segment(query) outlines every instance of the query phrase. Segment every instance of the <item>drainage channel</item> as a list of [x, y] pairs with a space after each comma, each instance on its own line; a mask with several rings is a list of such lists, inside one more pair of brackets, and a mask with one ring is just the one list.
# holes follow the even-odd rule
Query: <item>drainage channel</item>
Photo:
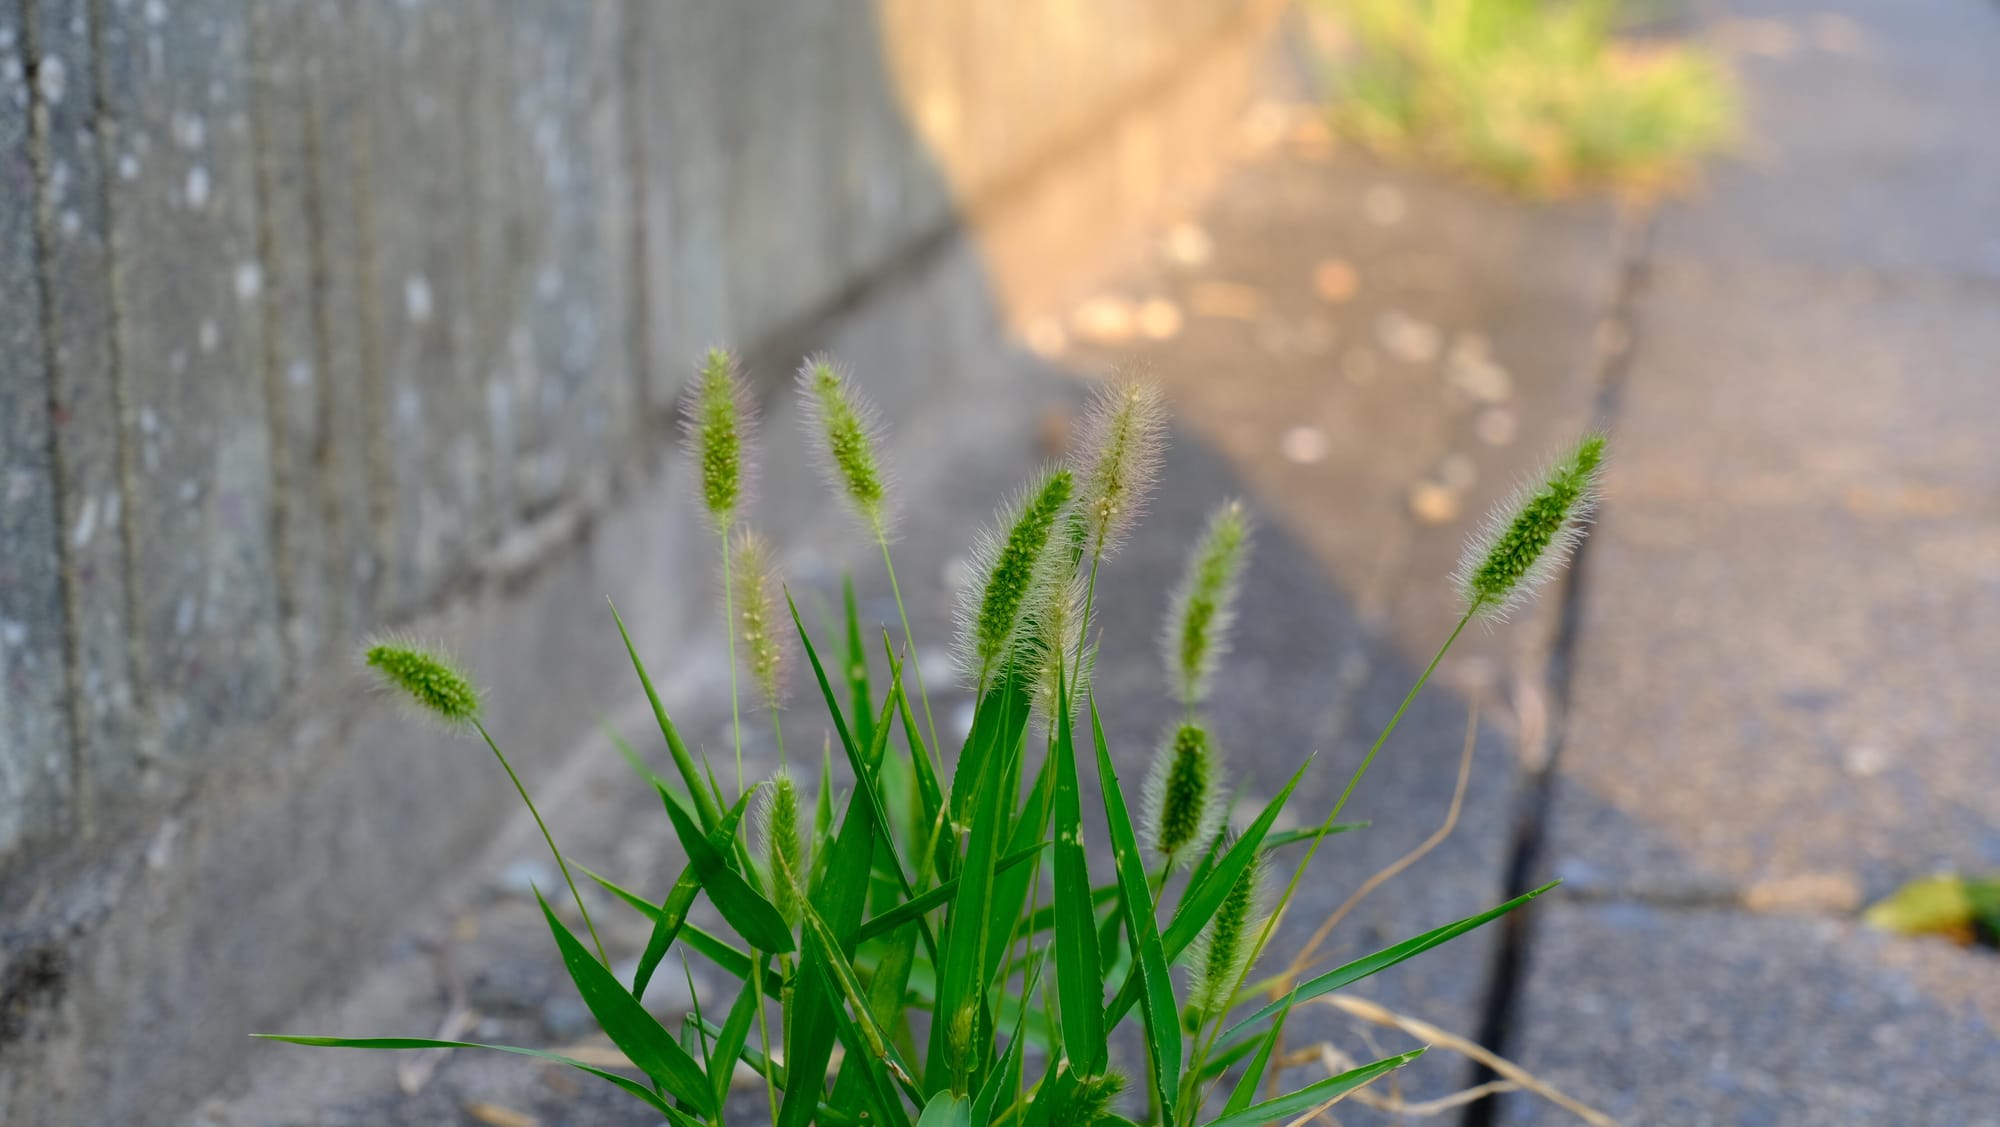
[[[1538, 885], [1548, 817], [1564, 745], [1576, 650], [1590, 571], [1592, 537], [1583, 538], [1560, 586], [1558, 620], [1544, 675], [1550, 711], [1549, 750], [1523, 788], [1515, 816], [1506, 870], [1505, 898], [1517, 897]], [[1605, 309], [1592, 362], [1594, 386], [1593, 425], [1611, 432], [1620, 414], [1631, 363], [1638, 344], [1635, 312], [1644, 288], [1654, 233], [1654, 217], [1648, 212], [1620, 223], [1612, 250], [1619, 267]], [[1502, 936], [1491, 972], [1477, 1042], [1506, 1058], [1522, 996], [1526, 954], [1533, 935], [1533, 911], [1511, 913], [1499, 922]], [[1467, 1106], [1462, 1127], [1492, 1127], [1501, 1108], [1497, 1097], [1489, 1096]], [[1491, 1070], [1475, 1063], [1467, 1086], [1476, 1086], [1497, 1079]]]

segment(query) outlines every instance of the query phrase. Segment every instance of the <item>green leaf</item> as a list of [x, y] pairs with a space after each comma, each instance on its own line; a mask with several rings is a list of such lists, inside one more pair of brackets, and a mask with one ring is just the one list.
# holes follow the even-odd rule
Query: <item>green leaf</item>
[[[1103, 1002], [1104, 978], [1100, 962], [1086, 851], [1083, 843], [1078, 774], [1075, 760], [1073, 725], [1068, 709], [1062, 707], [1055, 744], [1054, 801], [1053, 900], [1057, 970], [1056, 982], [1063, 1033], [1071, 1058], [1093, 1074], [1108, 1062]], [[1059, 700], [1068, 699], [1066, 678], [1059, 675]]]
[[[1026, 1033], [1030, 1009], [1024, 1004], [1019, 1009], [1012, 1037], [1000, 1067], [994, 1070], [980, 1090], [973, 1106], [973, 1120], [977, 1127], [989, 1127], [1008, 1093], [1016, 1089], [1019, 1083], [1024, 1054], [1028, 1039]], [[1040, 978], [1044, 963], [1041, 952], [1037, 951], [1032, 962], [1024, 973], [1021, 997], [1024, 1001], [1033, 993]]]
[[1183, 1048], [1178, 1011], [1154, 914], [1155, 909], [1138, 843], [1092, 694], [1090, 708], [1101, 790], [1109, 828], [1127, 928], [1141, 982], [1141, 1002], [1150, 1051], [1151, 1076], [1165, 1121], [1172, 1122], [1180, 1074]]
[[[1006, 717], [982, 730], [976, 718], [966, 758], [976, 758], [982, 765], [976, 787], [971, 779], [962, 780], [972, 795], [969, 842], [956, 893], [946, 921], [935, 1008], [929, 1042], [925, 1086], [932, 1093], [952, 1085], [955, 1070], [977, 1082], [984, 1060], [956, 1060], [949, 1046], [949, 1028], [964, 1015], [971, 1019], [973, 1046], [990, 1045], [991, 1038], [980, 1035], [989, 1026], [982, 969], [987, 965], [988, 925], [993, 915], [994, 884], [1003, 818], [1001, 803], [1008, 800], [1001, 782], [1009, 773], [1008, 757], [1019, 749], [1018, 733], [1025, 724], [1026, 700], [1018, 691], [1005, 692], [1003, 710], [1011, 711], [1017, 702], [1023, 714], [1020, 725], [1012, 725]], [[982, 740], [986, 746], [973, 750]]]
[[1226, 1113], [1205, 1127], [1264, 1127], [1296, 1116], [1354, 1090], [1421, 1056], [1427, 1050], [1420, 1048], [1400, 1055], [1383, 1059], [1324, 1079], [1289, 1094], [1255, 1105], [1232, 1114]]
[[947, 1091], [936, 1094], [924, 1107], [915, 1127], [970, 1127], [972, 1122], [970, 1105], [964, 1097]]
[[943, 806], [943, 794], [927, 747], [911, 710], [907, 694], [901, 690], [900, 664], [894, 661], [893, 644], [886, 630], [883, 634], [884, 649], [890, 660], [898, 712], [918, 784], [922, 807], [919, 827], [934, 825]]
[[[1557, 886], [1561, 881], [1554, 881], [1488, 910], [1427, 932], [1380, 950], [1299, 984], [1294, 992], [1298, 1001], [1307, 1001], [1356, 982], [1440, 945], [1512, 911]], [[1218, 1048], [1233, 1044], [1249, 1036], [1254, 1026], [1277, 1013], [1284, 1003], [1274, 1001], [1226, 1031], [1217, 1042]]]
[[[785, 1020], [786, 1066], [789, 1079], [776, 1127], [806, 1127], [812, 1121], [824, 1089], [824, 1078], [834, 1042], [839, 1035], [836, 1014], [838, 998], [822, 974], [798, 977]], [[864, 907], [872, 855], [876, 842], [875, 823], [862, 808], [860, 795], [851, 798], [838, 835], [826, 854], [826, 863], [807, 898], [831, 930], [843, 954], [851, 955]]]
[[849, 692], [857, 744], [865, 749], [874, 745], [874, 729], [866, 652], [862, 645], [856, 596], [851, 574], [843, 574], [843, 599], [846, 650], [843, 674]]
[[[690, 863], [677, 879], [654, 918], [655, 923], [635, 971], [632, 993], [641, 999], [653, 974], [674, 940], [691, 908], [701, 883], [698, 867]], [[718, 852], [733, 840], [749, 799], [751, 792], [744, 794], [710, 834], [707, 842]], [[671, 818], [678, 801], [663, 787], [659, 792]], [[601, 884], [608, 883], [594, 874], [590, 874]]]
[[486, 1050], [516, 1054], [559, 1063], [609, 1082], [680, 1124], [695, 1127], [699, 1122], [674, 1107], [656, 1092], [630, 1079], [560, 1054], [524, 1047], [422, 1038], [352, 1038], [288, 1035], [252, 1034], [259, 1039], [309, 1046], [377, 1050], [462, 1049]]
[[1247, 1109], [1255, 1097], [1255, 1093], [1264, 1076], [1290, 1010], [1297, 997], [1296, 988], [1288, 994], [1275, 1016], [1269, 1032], [1259, 1045], [1257, 1052], [1238, 1081], [1223, 1111], [1224, 1118]]
[[721, 818], [720, 791], [711, 792], [666, 711], [622, 621], [613, 604], [612, 613], [629, 655], [678, 770], [694, 798], [703, 831], [712, 830]]
[[[747, 1042], [750, 1029], [762, 1000], [753, 980], [745, 977], [743, 986], [716, 1038], [716, 1045], [708, 1068], [717, 1108], [725, 1104], [733, 1080], [735, 1062], [740, 1057]], [[761, 978], [768, 963], [768, 956], [759, 955], [757, 962], [757, 975]]]
[[1367, 821], [1336, 823], [1322, 827], [1318, 826], [1293, 829], [1270, 834], [1266, 843], [1267, 850], [1273, 850], [1294, 843], [1311, 841], [1318, 838], [1366, 829], [1372, 824]]
[[[667, 802], [667, 811], [689, 859], [689, 866], [723, 918], [755, 949], [782, 954], [794, 950], [793, 938], [782, 916], [770, 902], [751, 888], [741, 875], [729, 866], [722, 851], [705, 837], [676, 803]], [[754, 789], [740, 798], [730, 815], [737, 818]]]
[[[877, 730], [874, 744], [865, 755], [856, 745], [842, 717], [823, 667], [795, 605], [787, 594], [788, 604], [803, 647], [835, 726], [837, 738], [841, 744], [857, 780], [855, 800], [860, 802], [874, 823], [881, 847], [888, 851], [894, 874], [906, 899], [915, 894], [899, 858], [894, 855], [890, 824], [880, 801], [874, 766], [883, 753], [887, 735], [886, 722]], [[928, 928], [923, 930], [928, 942]]]
[[[860, 939], [864, 941], [895, 930], [931, 910], [948, 902], [956, 892], [959, 880], [954, 878], [867, 920], [860, 929]], [[1034, 859], [1050, 843], [1040, 842], [1010, 853], [997, 862], [996, 872], [1007, 872]]]
[[808, 903], [805, 907], [805, 924], [812, 940], [805, 954], [806, 961], [815, 965], [846, 1000], [849, 1017], [862, 1044], [850, 1046], [850, 1053], [859, 1053], [864, 1068], [868, 1069], [889, 1105], [897, 1106], [893, 1089], [889, 1087], [891, 1072], [915, 1102], [921, 1102], [924, 1096], [910, 1077], [908, 1069], [891, 1043], [887, 1031], [875, 1022], [865, 988], [825, 923]]
[[[1161, 939], [1167, 961], [1178, 959], [1213, 916], [1243, 873], [1255, 862], [1260, 847], [1314, 757], [1309, 755], [1279, 792], [1218, 862], [1198, 869]], [[1127, 976], [1106, 1015], [1106, 1022], [1115, 1027], [1137, 1000], [1140, 986], [1135, 973]]]
[[1061, 1062], [1052, 1075], [1047, 1076], [1039, 1086], [1027, 1111], [1023, 1127], [1050, 1127], [1054, 1124], [1071, 1122], [1075, 1117], [1075, 1105], [1082, 1090], [1081, 1077], [1069, 1062]]
[[580, 995], [608, 1037], [634, 1065], [675, 1096], [706, 1115], [714, 1113], [713, 1093], [700, 1066], [647, 1009], [593, 956], [555, 916], [537, 890], [537, 898], [559, 948], [565, 966]]

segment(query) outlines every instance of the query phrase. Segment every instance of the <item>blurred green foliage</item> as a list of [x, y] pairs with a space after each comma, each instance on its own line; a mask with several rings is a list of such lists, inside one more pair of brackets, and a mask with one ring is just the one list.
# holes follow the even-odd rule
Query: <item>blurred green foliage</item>
[[1336, 20], [1345, 43], [1328, 64], [1335, 120], [1346, 133], [1387, 154], [1412, 156], [1472, 172], [1528, 194], [1553, 195], [1590, 185], [1607, 185], [1647, 195], [1685, 182], [1700, 158], [1726, 145], [1736, 133], [1736, 100], [1730, 76], [1715, 55], [1694, 45], [1620, 38], [1617, 0], [1315, 0], [1318, 11]]

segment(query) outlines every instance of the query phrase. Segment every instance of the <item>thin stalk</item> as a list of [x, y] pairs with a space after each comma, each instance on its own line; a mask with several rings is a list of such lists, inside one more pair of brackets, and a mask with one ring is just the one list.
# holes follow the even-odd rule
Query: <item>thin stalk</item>
[[774, 700], [770, 709], [773, 732], [781, 768], [788, 767], [788, 763], [777, 704]]
[[[766, 1000], [763, 996], [762, 969], [757, 953], [753, 949], [750, 960], [752, 973], [756, 976], [752, 988], [756, 993], [757, 1016], [761, 1051], [766, 1063], [763, 1073], [770, 1107], [771, 1123], [776, 1124], [778, 1117], [779, 1103], [774, 1076], [775, 1069], [771, 1067], [771, 1047], [768, 1018], [766, 1011]], [[730, 1068], [734, 1068], [734, 1062], [730, 1062]]]
[[[1377, 754], [1396, 729], [1408, 707], [1429, 680], [1477, 610], [1476, 606], [1466, 612], [1403, 699], [1350, 778], [1297, 867], [1276, 907], [1268, 917], [1228, 997], [1233, 1002], [1269, 940], [1278, 922], [1321, 843]], [[1192, 1074], [1197, 1075], [1223, 1026], [1219, 1020], [1207, 1039], [1201, 1043], [1196, 1059], [1191, 1065]]]
[[601, 961], [608, 969], [610, 962], [589, 914], [562, 854], [553, 841], [552, 836], [527, 790], [496, 743], [481, 723], [475, 719], [474, 726], [493, 752], [524, 801], [554, 857], [597, 949]]
[[727, 656], [729, 672], [737, 793], [739, 799], [745, 790], [742, 751], [742, 737], [737, 670], [734, 641], [738, 627], [733, 613], [733, 581], [731, 571], [731, 552], [726, 528], [720, 536], [725, 606]]
[[896, 603], [909, 657], [924, 708], [926, 724], [932, 749], [940, 748], [931, 707], [921, 669], [921, 656], [916, 646], [895, 573], [886, 535], [878, 527], [876, 533], [894, 599]]
[[1081, 622], [1078, 631], [1078, 646], [1073, 667], [1080, 674], [1069, 681], [1070, 699], [1062, 702], [1062, 707], [1066, 713], [1071, 712], [1074, 693], [1077, 682], [1081, 680], [1082, 658], [1086, 648], [1094, 601], [1095, 586], [1102, 555], [1101, 549], [1094, 554], [1086, 586], [1086, 595]]

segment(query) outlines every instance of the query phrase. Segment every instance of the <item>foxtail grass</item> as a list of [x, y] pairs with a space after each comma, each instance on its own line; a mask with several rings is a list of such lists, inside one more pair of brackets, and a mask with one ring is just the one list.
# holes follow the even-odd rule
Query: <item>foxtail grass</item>
[[[1436, 927], [1284, 989], [1261, 1007], [1247, 985], [1318, 849], [1351, 827], [1337, 819], [1417, 695], [1470, 621], [1516, 609], [1565, 562], [1591, 506], [1605, 443], [1590, 435], [1561, 455], [1474, 538], [1457, 582], [1466, 612], [1314, 827], [1277, 828], [1316, 760], [1307, 754], [1279, 792], [1253, 809], [1226, 810], [1219, 695], [1251, 533], [1248, 506], [1228, 501], [1212, 511], [1159, 628], [1167, 675], [1151, 723], [1163, 729], [1136, 819], [1112, 749], [1133, 733], [1109, 734], [1092, 692], [1095, 584], [1127, 581], [1105, 565], [1129, 535], [1157, 475], [1165, 428], [1158, 391], [1131, 381], [1100, 390], [1075, 461], [1032, 477], [989, 528], [961, 609], [956, 653], [973, 701], [969, 732], [952, 749], [940, 746], [919, 667], [909, 697], [903, 671], [918, 655], [889, 552], [895, 503], [874, 412], [849, 377], [824, 358], [806, 364], [799, 394], [832, 491], [880, 548], [900, 620], [902, 647], [879, 630], [887, 676], [872, 680], [857, 600], [848, 595], [841, 637], [824, 647], [777, 582], [768, 547], [742, 526], [750, 426], [732, 364], [712, 353], [689, 397], [690, 461], [719, 536], [731, 675], [732, 736], [742, 763], [736, 662], [776, 721], [787, 645], [796, 642], [800, 676], [825, 712], [824, 753], [816, 781], [784, 767], [727, 799], [704, 750], [682, 738], [622, 621], [614, 619], [673, 766], [664, 777], [629, 753], [687, 861], [679, 872], [641, 873], [634, 889], [584, 870], [637, 917], [634, 974], [619, 979], [545, 822], [485, 727], [477, 685], [438, 651], [388, 641], [365, 655], [388, 689], [449, 728], [477, 730], [500, 760], [554, 853], [597, 950], [595, 956], [544, 903], [545, 921], [584, 1002], [633, 1070], [612, 1070], [528, 1048], [472, 1045], [547, 1058], [617, 1087], [677, 1127], [730, 1122], [727, 1094], [739, 1065], [759, 1072], [776, 1127], [814, 1123], [994, 1127], [1110, 1123], [1127, 1114], [1164, 1127], [1242, 1127], [1295, 1120], [1410, 1062], [1422, 1049], [1339, 1069], [1321, 1080], [1260, 1095], [1291, 1012], [1522, 907], [1545, 888]], [[667, 956], [693, 952], [734, 989], [668, 1026], [642, 1000]], [[382, 1049], [458, 1045], [425, 1039], [282, 1038], [310, 1044]], [[1129, 1094], [1110, 1052], [1121, 1025], [1140, 1048]], [[1265, 873], [1297, 853], [1291, 881], [1272, 899]]]

